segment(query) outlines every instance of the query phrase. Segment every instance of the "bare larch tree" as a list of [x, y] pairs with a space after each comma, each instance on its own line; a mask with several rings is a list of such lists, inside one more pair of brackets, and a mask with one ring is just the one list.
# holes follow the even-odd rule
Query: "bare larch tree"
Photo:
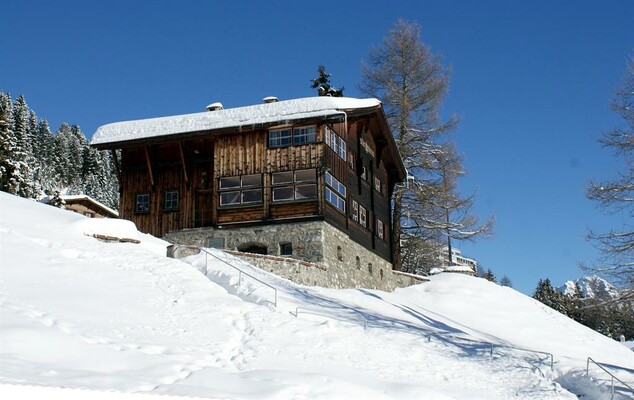
[[399, 19], [380, 45], [370, 51], [367, 63], [362, 64], [363, 83], [358, 87], [364, 94], [381, 99], [393, 134], [408, 174], [406, 182], [395, 189], [393, 200], [393, 247], [395, 251], [395, 269], [421, 273], [438, 264], [441, 246], [448, 246], [449, 262], [451, 266], [451, 239], [471, 239], [491, 232], [492, 219], [482, 224], [469, 212], [473, 202], [473, 196], [461, 197], [457, 189], [457, 179], [465, 173], [459, 155], [447, 136], [457, 125], [457, 118], [453, 117], [441, 122], [440, 108], [448, 90], [449, 82], [449, 70], [443, 66], [440, 58], [420, 41], [420, 25]]

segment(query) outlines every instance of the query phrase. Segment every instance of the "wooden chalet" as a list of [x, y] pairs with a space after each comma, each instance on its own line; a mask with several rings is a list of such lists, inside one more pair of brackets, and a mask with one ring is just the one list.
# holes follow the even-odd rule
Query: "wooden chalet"
[[[192, 244], [285, 256], [325, 263], [332, 252], [335, 263], [364, 249], [369, 261], [378, 258], [392, 264], [390, 199], [396, 184], [405, 180], [405, 171], [386, 120], [380, 101], [372, 99], [313, 97], [282, 101], [268, 97], [263, 104], [224, 110], [219, 103], [211, 104], [206, 112], [109, 124], [98, 128], [90, 144], [101, 150], [112, 150], [120, 184], [120, 217], [134, 221], [140, 230], [161, 237]], [[327, 234], [314, 233], [315, 225], [329, 230]], [[336, 241], [326, 246], [319, 241]], [[362, 257], [355, 254], [357, 265]]]

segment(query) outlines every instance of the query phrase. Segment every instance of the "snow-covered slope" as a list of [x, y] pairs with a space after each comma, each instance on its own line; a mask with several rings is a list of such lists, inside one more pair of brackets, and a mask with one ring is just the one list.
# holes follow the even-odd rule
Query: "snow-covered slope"
[[[0, 398], [11, 383], [232, 399], [332, 399], [343, 398], [400, 399], [576, 399], [581, 392], [588, 398], [604, 398], [607, 389], [596, 386], [607, 378], [598, 367], [591, 367], [590, 377], [584, 376], [587, 356], [601, 362], [626, 382], [634, 383], [634, 354], [625, 347], [578, 324], [511, 289], [476, 278], [455, 274], [434, 276], [430, 282], [389, 293], [371, 290], [337, 290], [299, 286], [257, 269], [223, 253], [212, 250], [212, 256], [196, 255], [182, 261], [165, 258], [165, 242], [137, 232], [130, 222], [118, 220], [92, 220], [73, 213], [0, 193], [0, 385]], [[241, 282], [236, 271], [217, 259], [223, 259], [277, 288], [277, 308], [274, 291], [243, 274]], [[142, 243], [104, 243], [88, 235], [94, 233], [137, 239]], [[554, 372], [547, 354], [526, 352], [520, 347], [554, 354]]]

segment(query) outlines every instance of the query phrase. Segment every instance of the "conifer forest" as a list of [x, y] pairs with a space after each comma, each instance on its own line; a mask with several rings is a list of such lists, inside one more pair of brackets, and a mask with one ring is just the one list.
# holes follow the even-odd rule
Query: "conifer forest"
[[29, 108], [23, 95], [13, 99], [9, 93], [0, 92], [0, 190], [26, 198], [41, 199], [61, 194], [66, 195], [87, 194], [112, 209], [118, 209], [119, 194], [118, 183], [114, 170], [111, 154], [91, 148], [79, 126], [66, 123], [62, 123], [53, 133], [46, 119], [38, 117], [35, 111]]

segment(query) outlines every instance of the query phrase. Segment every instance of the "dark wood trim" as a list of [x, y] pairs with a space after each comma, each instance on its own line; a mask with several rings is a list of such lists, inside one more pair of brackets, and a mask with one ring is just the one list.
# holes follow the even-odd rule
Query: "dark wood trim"
[[178, 143], [180, 157], [184, 180], [187, 185], [189, 180], [186, 167], [184, 154], [183, 150], [182, 143], [180, 140]]
[[113, 161], [115, 173], [119, 182], [121, 182], [121, 172], [119, 166], [119, 162], [118, 157], [116, 151], [118, 150], [113, 150], [115, 149], [111, 150]]
[[146, 163], [149, 176], [152, 187], [156, 186], [155, 185], [155, 183], [152, 170], [149, 153], [148, 148], [147, 146], [144, 146], [144, 150], [146, 158]]

